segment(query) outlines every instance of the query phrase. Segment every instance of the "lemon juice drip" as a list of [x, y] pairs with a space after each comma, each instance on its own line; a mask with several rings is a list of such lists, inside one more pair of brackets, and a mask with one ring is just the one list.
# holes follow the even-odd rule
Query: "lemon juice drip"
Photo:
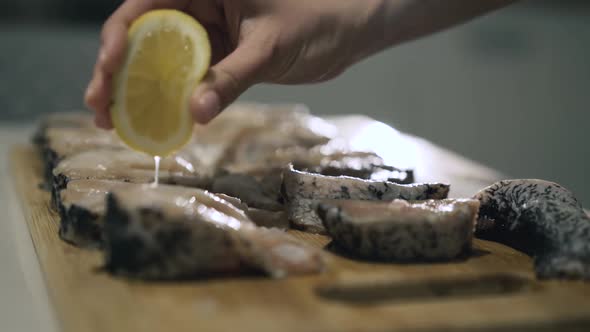
[[159, 156], [154, 156], [154, 163], [155, 167], [154, 172], [154, 181], [152, 185], [153, 186], [155, 187], [158, 186], [159, 182], [159, 172], [161, 157]]

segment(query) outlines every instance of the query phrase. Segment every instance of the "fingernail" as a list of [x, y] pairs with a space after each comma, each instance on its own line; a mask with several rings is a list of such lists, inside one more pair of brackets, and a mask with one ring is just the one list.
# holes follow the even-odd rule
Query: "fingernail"
[[196, 114], [197, 119], [199, 122], [206, 123], [212, 120], [220, 111], [220, 99], [217, 93], [213, 91], [207, 91], [198, 99], [197, 110], [196, 110], [198, 114]]

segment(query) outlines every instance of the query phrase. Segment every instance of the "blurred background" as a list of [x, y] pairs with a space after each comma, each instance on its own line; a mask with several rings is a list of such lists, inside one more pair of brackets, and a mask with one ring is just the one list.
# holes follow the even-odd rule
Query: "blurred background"
[[[587, 144], [590, 140], [590, 1], [555, 0], [522, 2], [451, 30], [388, 50], [359, 64], [334, 81], [319, 85], [295, 87], [259, 86], [246, 93], [245, 100], [301, 102], [310, 106], [314, 113], [323, 114], [363, 113], [392, 125], [403, 131], [426, 138], [444, 147], [499, 170], [512, 177], [541, 178], [559, 182], [574, 191], [586, 207], [590, 207], [590, 188], [585, 185], [590, 164]], [[102, 22], [120, 2], [112, 0], [22, 0], [16, 1], [0, 0], [0, 119], [4, 124], [31, 122], [42, 113], [82, 108], [82, 96], [90, 75], [99, 41], [99, 30]]]

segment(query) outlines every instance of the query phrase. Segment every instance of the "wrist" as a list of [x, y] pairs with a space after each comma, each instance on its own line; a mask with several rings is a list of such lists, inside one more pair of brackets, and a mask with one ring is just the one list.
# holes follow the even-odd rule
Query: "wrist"
[[358, 31], [356, 43], [360, 48], [357, 56], [358, 60], [369, 56], [391, 46], [395, 41], [395, 36], [393, 35], [391, 27], [394, 14], [394, 3], [397, 0], [366, 0], [357, 2], [363, 7], [353, 11], [357, 21], [357, 29]]
[[372, 53], [441, 30], [466, 21], [485, 13], [509, 4], [516, 0], [495, 0], [483, 1], [461, 0], [433, 1], [405, 0], [365, 0], [370, 7], [366, 34], [372, 42], [369, 46]]

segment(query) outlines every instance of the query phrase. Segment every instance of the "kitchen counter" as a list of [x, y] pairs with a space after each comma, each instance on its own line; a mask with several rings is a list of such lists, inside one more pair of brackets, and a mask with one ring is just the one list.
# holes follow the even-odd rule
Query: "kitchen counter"
[[0, 191], [0, 210], [2, 214], [0, 222], [0, 331], [54, 331], [55, 324], [49, 305], [44, 284], [27, 227], [13, 192], [8, 166], [8, 155], [11, 147], [15, 144], [27, 142], [32, 131], [31, 127], [17, 126], [0, 126], [0, 180], [2, 184]]

